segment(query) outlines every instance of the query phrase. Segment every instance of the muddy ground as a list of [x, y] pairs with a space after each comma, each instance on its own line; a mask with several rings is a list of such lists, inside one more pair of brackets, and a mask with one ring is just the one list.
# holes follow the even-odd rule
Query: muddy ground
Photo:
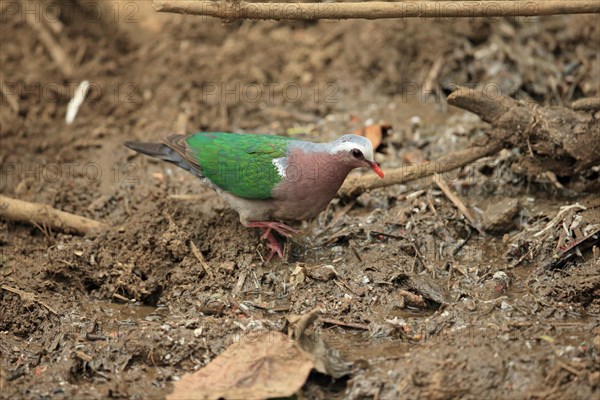
[[[297, 396], [301, 398], [592, 398], [600, 394], [600, 263], [597, 248], [584, 250], [557, 266], [557, 249], [600, 228], [600, 204], [593, 188], [599, 177], [597, 166], [576, 177], [555, 177], [550, 174], [524, 175], [513, 167], [523, 150], [507, 149], [443, 177], [481, 222], [486, 234], [477, 232], [436, 185], [428, 179], [381, 189], [349, 199], [335, 199], [324, 213], [302, 225], [303, 233], [287, 243], [285, 258], [267, 263], [258, 232], [241, 227], [234, 212], [192, 176], [171, 166], [137, 156], [122, 146], [123, 140], [156, 139], [167, 133], [206, 130], [287, 134], [310, 140], [328, 140], [369, 123], [389, 123], [394, 127], [376, 156], [384, 171], [403, 163], [420, 162], [469, 146], [489, 134], [489, 126], [472, 114], [447, 105], [444, 98], [453, 85], [472, 85], [545, 106], [568, 105], [575, 99], [600, 95], [599, 16], [424, 21], [420, 20], [322, 22], [223, 22], [211, 18], [155, 14], [148, 2], [123, 2], [101, 7], [92, 2], [32, 3], [39, 19], [29, 22], [13, 2], [2, 0], [0, 64], [3, 88], [0, 116], [1, 194], [44, 204], [104, 222], [110, 227], [96, 236], [82, 237], [26, 224], [0, 221], [0, 398], [162, 398], [182, 375], [205, 366], [245, 331], [282, 328], [287, 314], [301, 314], [321, 304], [326, 310], [322, 318], [355, 324], [351, 326], [318, 322], [311, 329], [354, 364], [350, 377], [334, 380], [314, 372]], [[91, 81], [91, 90], [72, 125], [65, 124], [66, 106], [82, 79]], [[39, 31], [48, 33], [69, 58], [58, 63]], [[207, 262], [204, 268], [192, 251], [193, 243]], [[175, 195], [197, 195], [193, 201]]]

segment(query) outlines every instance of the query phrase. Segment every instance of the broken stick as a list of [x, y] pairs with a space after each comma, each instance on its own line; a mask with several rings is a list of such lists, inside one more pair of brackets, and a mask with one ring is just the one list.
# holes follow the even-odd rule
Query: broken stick
[[462, 201], [449, 187], [444, 181], [440, 175], [436, 173], [433, 179], [436, 184], [448, 198], [458, 209], [469, 222], [480, 234], [484, 234], [483, 229], [479, 225], [474, 217], [470, 211]]
[[36, 224], [40, 226], [45, 226], [62, 231], [82, 234], [86, 234], [103, 229], [105, 225], [97, 221], [70, 213], [58, 210], [46, 204], [32, 203], [7, 197], [0, 194], [0, 218], [6, 220]]
[[204, 257], [192, 240], [190, 240], [190, 246], [192, 253], [196, 258], [199, 262], [204, 271], [204, 273], [212, 277], [212, 274], [206, 261]]
[[25, 302], [29, 302], [30, 303], [34, 302], [40, 304], [51, 312], [55, 315], [61, 315], [50, 306], [44, 302], [40, 300], [32, 293], [27, 292], [20, 289], [11, 287], [3, 284], [0, 288], [9, 292], [19, 295], [21, 299]]
[[444, 173], [464, 166], [479, 159], [489, 155], [494, 154], [501, 150], [502, 146], [500, 142], [493, 142], [486, 146], [469, 148], [465, 150], [461, 150], [440, 158], [436, 161], [419, 164], [410, 165], [389, 170], [385, 170], [385, 177], [382, 179], [377, 176], [352, 174], [348, 177], [338, 193], [339, 197], [348, 197], [359, 194], [363, 192], [387, 186], [404, 183], [433, 175], [435, 173]]
[[320, 318], [320, 321], [325, 324], [333, 325], [343, 327], [361, 330], [369, 330], [369, 326], [364, 324], [354, 323], [341, 321], [341, 320], [325, 318]]
[[156, 11], [217, 17], [230, 21], [241, 19], [262, 19], [273, 20], [289, 19], [293, 20], [342, 19], [366, 19], [413, 18], [499, 17], [516, 16], [531, 16], [590, 13], [600, 13], [600, 2], [593, 0], [496, 1], [492, 2], [478, 1], [447, 1], [379, 2], [287, 3], [267, 3], [235, 1], [154, 0], [153, 4]]
[[172, 194], [168, 196], [169, 199], [185, 201], [204, 201], [216, 196], [213, 192], [209, 192], [207, 193], [195, 195], [183, 194]]
[[550, 171], [560, 177], [569, 177], [580, 173], [600, 163], [600, 123], [588, 112], [578, 112], [566, 107], [545, 107], [522, 101], [518, 101], [503, 95], [491, 95], [485, 91], [460, 87], [448, 96], [448, 103], [477, 114], [483, 121], [490, 123], [493, 128], [493, 138], [504, 143], [505, 147], [518, 147], [530, 153], [531, 157], [522, 157], [520, 161], [522, 171], [529, 175]]
[[16, 93], [9, 89], [7, 84], [4, 79], [4, 76], [2, 72], [0, 72], [0, 95], [4, 95], [9, 105], [15, 113], [18, 113], [20, 108], [19, 103], [19, 97]]
[[[49, 31], [46, 25], [43, 21], [44, 16], [37, 15], [34, 13], [27, 12], [24, 10], [25, 19], [32, 29], [36, 31], [40, 40], [46, 48], [49, 54], [63, 74], [65, 78], [70, 78], [73, 76], [75, 69], [67, 53], [55, 39]], [[32, 10], [37, 10], [38, 8], [32, 1], [23, 2], [23, 7]]]
[[593, 97], [591, 98], [584, 98], [574, 101], [571, 106], [574, 110], [579, 111], [596, 111], [600, 110], [600, 97]]

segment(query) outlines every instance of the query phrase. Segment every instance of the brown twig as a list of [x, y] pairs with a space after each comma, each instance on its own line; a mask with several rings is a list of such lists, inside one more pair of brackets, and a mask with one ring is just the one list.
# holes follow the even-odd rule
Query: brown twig
[[35, 302], [41, 305], [47, 309], [56, 316], [60, 314], [47, 304], [40, 300], [33, 294], [19, 289], [4, 285], [2, 285], [1, 288], [12, 293], [19, 295], [22, 300], [28, 302]]
[[154, 7], [156, 11], [217, 17], [227, 20], [248, 19], [281, 19], [304, 20], [329, 19], [374, 19], [397, 18], [432, 18], [530, 16], [591, 13], [600, 13], [600, 3], [596, 0], [583, 0], [557, 1], [553, 0], [539, 1], [496, 1], [492, 2], [454, 1], [440, 1], [390, 2], [312, 3], [252, 3], [240, 1], [153, 0]]
[[324, 318], [320, 318], [320, 321], [325, 324], [333, 325], [350, 328], [362, 330], [369, 330], [369, 329], [368, 325], [356, 323], [349, 323], [334, 319]]
[[574, 101], [571, 105], [574, 110], [581, 111], [595, 111], [600, 110], [600, 97], [594, 97], [592, 98], [585, 98]]
[[464, 166], [479, 159], [497, 152], [501, 150], [502, 146], [500, 142], [494, 142], [486, 146], [469, 148], [465, 150], [461, 150], [440, 158], [436, 161], [402, 167], [390, 170], [385, 170], [385, 178], [382, 179], [376, 176], [368, 175], [352, 175], [348, 177], [338, 193], [339, 197], [349, 197], [367, 191], [396, 184], [400, 184], [433, 175], [435, 173], [444, 173]]
[[127, 303], [131, 301], [132, 300], [128, 298], [117, 293], [113, 293], [113, 297], [116, 299]]
[[190, 247], [193, 254], [199, 262], [201, 265], [204, 271], [204, 273], [212, 277], [212, 275], [209, 269], [209, 267], [205, 259], [202, 254], [198, 249], [196, 245], [194, 244], [192, 240], [190, 240]]
[[46, 204], [32, 203], [7, 197], [0, 194], [0, 218], [7, 220], [30, 223], [34, 225], [44, 226], [63, 231], [82, 234], [86, 234], [103, 229], [105, 225], [97, 221], [70, 213], [58, 210]]
[[355, 245], [350, 244], [350, 246], [349, 246], [352, 252], [358, 261], [361, 262], [363, 261], [360, 255], [354, 246]]
[[[45, 23], [42, 22], [43, 16], [37, 15], [34, 13], [25, 12], [25, 18], [27, 22], [36, 32], [40, 40], [46, 48], [51, 57], [57, 65], [65, 77], [69, 78], [73, 76], [74, 72], [74, 68], [69, 57], [62, 47], [57, 42], [49, 31]], [[29, 2], [23, 3], [23, 7], [28, 7], [31, 9], [37, 9], [37, 7], [31, 4], [27, 5]]]
[[94, 359], [92, 357], [80, 350], [76, 350], [78, 351], [75, 351], [74, 355], [81, 360], [86, 362], [90, 362]]
[[172, 194], [167, 197], [170, 199], [184, 201], [198, 201], [196, 202], [204, 201], [213, 197], [215, 197], [215, 193], [214, 192], [210, 192], [208, 193], [196, 195], [176, 194]]
[[448, 198], [458, 209], [469, 222], [480, 234], [484, 234], [483, 229], [479, 225], [470, 211], [462, 201], [449, 187], [440, 175], [436, 173], [433, 179], [436, 184]]
[[287, 322], [288, 326], [288, 336], [292, 337], [293, 339], [297, 340], [302, 337], [305, 331], [318, 317], [318, 315], [324, 311], [323, 307], [321, 305], [317, 305], [316, 307], [304, 314], [298, 315], [291, 314], [286, 317]]
[[585, 370], [579, 370], [575, 367], [570, 365], [566, 362], [560, 361], [561, 360], [557, 361], [557, 365], [561, 368], [574, 375], [575, 376], [579, 377], [583, 374], [586, 373]]
[[600, 126], [590, 113], [578, 112], [566, 107], [543, 107], [522, 101], [518, 101], [503, 95], [491, 95], [485, 91], [460, 87], [448, 96], [448, 103], [474, 113], [494, 128], [492, 132], [495, 140], [503, 142], [506, 147], [519, 147], [525, 150], [529, 147], [530, 157], [522, 156], [518, 167], [526, 174], [534, 176], [551, 170], [556, 176], [570, 176], [578, 174], [600, 162]]
[[[434, 95], [437, 97], [441, 90], [438, 80], [440, 74], [442, 70], [444, 65], [445, 58], [442, 54], [442, 56], [438, 57], [431, 67], [426, 78], [423, 86], [424, 92], [427, 96]], [[445, 97], [442, 95], [438, 97], [444, 100], [444, 105], [446, 105], [445, 101]]]
[[18, 113], [20, 108], [19, 103], [19, 96], [9, 90], [4, 79], [4, 76], [2, 72], [0, 72], [0, 95], [4, 95], [8, 103], [15, 113]]
[[548, 223], [545, 228], [534, 234], [533, 237], [540, 237], [544, 235], [548, 231], [558, 224], [562, 220], [564, 215], [572, 210], [578, 209], [579, 210], [586, 210], [586, 207], [579, 204], [580, 203], [576, 203], [571, 205], [561, 207], [560, 210], [554, 218], [550, 221]]
[[[578, 255], [580, 255], [591, 248], [593, 254], [595, 249], [600, 242], [600, 229], [597, 229], [586, 236], [574, 241], [570, 244], [559, 249], [557, 254], [550, 263], [546, 264], [545, 269], [553, 269], [562, 267], [567, 262], [574, 259]], [[594, 253], [594, 258], [598, 258]]]
[[234, 306], [247, 317], [250, 318], [254, 318], [254, 316], [246, 307], [241, 304], [236, 300], [232, 297], [229, 298], [230, 303]]

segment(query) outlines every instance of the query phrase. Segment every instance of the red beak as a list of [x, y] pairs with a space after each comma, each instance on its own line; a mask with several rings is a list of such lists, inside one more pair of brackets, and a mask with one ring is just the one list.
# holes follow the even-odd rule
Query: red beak
[[379, 177], [383, 179], [384, 178], [384, 174], [383, 172], [378, 165], [374, 162], [372, 162], [368, 161], [370, 167]]

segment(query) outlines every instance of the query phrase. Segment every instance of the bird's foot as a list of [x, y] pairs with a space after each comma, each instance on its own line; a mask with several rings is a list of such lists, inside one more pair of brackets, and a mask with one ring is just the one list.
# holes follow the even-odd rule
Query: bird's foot
[[270, 253], [267, 259], [268, 263], [273, 257], [276, 254], [283, 259], [283, 251], [282, 247], [275, 237], [271, 231], [271, 228], [261, 228], [264, 229], [264, 233], [261, 238], [267, 240], [267, 245], [270, 251]]
[[251, 222], [246, 225], [247, 227], [260, 228], [264, 232], [260, 239], [267, 240], [267, 245], [270, 251], [267, 261], [270, 261], [276, 253], [281, 258], [283, 258], [283, 251], [282, 247], [275, 237], [272, 231], [276, 232], [282, 236], [288, 238], [294, 234], [300, 232], [300, 231], [285, 224], [277, 222]]
[[276, 222], [263, 222], [253, 221], [255, 222], [250, 222], [245, 226], [250, 227], [261, 228], [265, 229], [265, 234], [263, 235], [263, 239], [267, 239], [268, 234], [272, 229], [282, 236], [288, 238], [295, 234], [301, 232], [294, 228], [282, 223]]

